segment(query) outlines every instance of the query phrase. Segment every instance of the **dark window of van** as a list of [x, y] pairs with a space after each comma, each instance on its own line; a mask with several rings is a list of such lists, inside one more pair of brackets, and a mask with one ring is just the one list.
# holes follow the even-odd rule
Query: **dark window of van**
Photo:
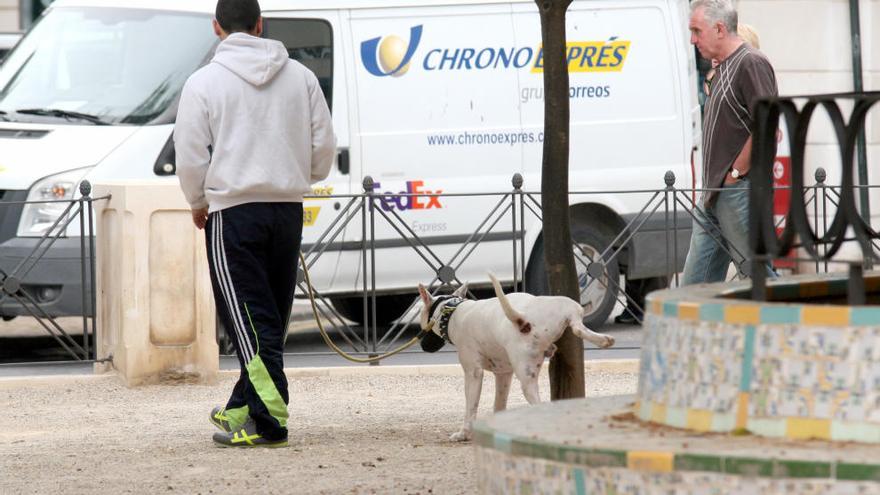
[[301, 63], [314, 72], [318, 79], [328, 105], [332, 109], [332, 86], [333, 64], [332, 28], [327, 21], [315, 19], [292, 19], [266, 18], [264, 22], [264, 37], [281, 41], [287, 49], [290, 58]]

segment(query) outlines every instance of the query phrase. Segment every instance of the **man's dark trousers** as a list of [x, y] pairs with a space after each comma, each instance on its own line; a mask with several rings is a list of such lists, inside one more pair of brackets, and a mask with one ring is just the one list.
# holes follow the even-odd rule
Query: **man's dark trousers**
[[289, 397], [287, 380], [283, 370], [283, 349], [294, 292], [302, 229], [302, 203], [248, 203], [210, 213], [205, 230], [209, 265], [217, 313], [235, 347], [242, 371], [226, 407], [226, 414], [232, 424], [243, 424], [249, 416], [255, 421], [258, 433], [268, 440], [286, 439]]

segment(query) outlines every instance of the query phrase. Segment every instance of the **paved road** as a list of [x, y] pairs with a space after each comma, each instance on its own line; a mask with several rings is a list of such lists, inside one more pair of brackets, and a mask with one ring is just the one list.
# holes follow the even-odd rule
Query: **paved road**
[[[17, 376], [37, 374], [64, 374], [91, 373], [91, 363], [68, 362], [69, 358], [57, 343], [31, 318], [19, 318], [10, 322], [0, 323], [0, 376]], [[295, 313], [286, 345], [286, 366], [294, 368], [340, 366], [366, 366], [363, 364], [350, 362], [339, 356], [324, 343], [313, 321], [308, 318], [305, 308], [299, 307]], [[599, 349], [585, 342], [585, 359], [613, 359], [638, 358], [641, 339], [641, 328], [637, 326], [617, 325], [610, 323], [596, 330], [614, 335], [616, 342], [615, 348]], [[380, 365], [454, 364], [458, 362], [454, 346], [448, 345], [436, 353], [425, 353], [416, 345], [405, 351], [382, 361]], [[419, 331], [413, 324], [402, 330], [397, 339], [383, 344], [379, 351], [386, 352], [407, 342]], [[238, 369], [238, 363], [234, 355], [221, 355], [220, 369]], [[81, 328], [82, 319], [60, 319], [65, 329], [74, 333]], [[351, 353], [355, 350], [346, 343], [338, 331], [330, 330], [331, 337], [338, 346]], [[363, 335], [363, 328], [354, 327], [353, 332]], [[385, 332], [383, 328], [378, 334], [380, 339]], [[76, 338], [81, 341], [81, 330]], [[366, 357], [365, 353], [357, 357]]]

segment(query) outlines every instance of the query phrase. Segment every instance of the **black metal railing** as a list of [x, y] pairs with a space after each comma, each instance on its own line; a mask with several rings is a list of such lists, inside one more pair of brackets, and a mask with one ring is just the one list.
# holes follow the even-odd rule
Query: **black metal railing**
[[[880, 92], [866, 93], [851, 93], [763, 99], [756, 104], [754, 124], [752, 128], [753, 144], [752, 153], [753, 181], [750, 197], [750, 245], [755, 261], [752, 272], [752, 299], [767, 300], [766, 273], [759, 269], [760, 262], [788, 256], [794, 249], [806, 253], [805, 260], [826, 264], [833, 259], [845, 242], [854, 241], [861, 247], [861, 258], [842, 261], [849, 265], [850, 277], [849, 303], [862, 304], [865, 300], [863, 270], [872, 268], [877, 257], [876, 242], [880, 236], [870, 225], [869, 195], [872, 185], [855, 183], [855, 160], [858, 137], [865, 129], [865, 124], [869, 111], [880, 98]], [[816, 111], [821, 108], [827, 114], [837, 141], [841, 165], [841, 185], [835, 193], [835, 209], [830, 225], [823, 218], [826, 228], [821, 234], [815, 228], [815, 222], [811, 225], [805, 200], [807, 134]], [[772, 177], [776, 145], [776, 134], [781, 118], [791, 132], [790, 140], [792, 193], [788, 207], [788, 220], [779, 236], [776, 231], [771, 216], [773, 198]], [[841, 101], [853, 106], [848, 119], [844, 117]], [[857, 204], [857, 194], [860, 199], [861, 209]]]
[[[381, 281], [383, 268], [377, 265], [377, 252], [388, 244], [388, 235], [394, 235], [397, 246], [411, 250], [424, 268], [424, 282], [435, 295], [464, 283], [459, 274], [486, 242], [510, 242], [508, 282], [516, 291], [534, 291], [528, 272], [529, 248], [543, 219], [539, 194], [523, 189], [523, 177], [515, 174], [510, 191], [493, 193], [395, 194], [427, 200], [440, 195], [444, 200], [484, 198], [485, 211], [473, 211], [473, 229], [444, 251], [414, 230], [397, 210], [381, 208], [388, 195], [376, 192], [371, 178], [364, 179], [364, 193], [329, 197], [346, 201], [315, 242], [303, 246], [307, 266], [313, 268], [322, 256], [342, 246], [360, 252], [359, 288], [351, 287], [360, 299], [362, 326], [342, 316], [326, 295], [317, 291], [319, 314], [354, 353], [373, 357], [397, 346], [414, 319], [415, 298], [403, 314], [407, 316], [384, 326], [378, 319], [377, 301], [384, 291]], [[0, 262], [0, 308], [13, 304], [17, 314], [33, 318], [70, 360], [84, 361], [95, 360], [95, 259], [93, 201], [108, 198], [91, 198], [91, 186], [85, 181], [80, 187], [81, 197], [71, 200], [1, 202], [0, 209], [37, 204], [64, 204], [63, 211], [41, 237], [35, 239], [20, 259]], [[880, 254], [880, 243], [874, 230], [860, 217], [853, 217], [855, 191], [868, 189], [873, 186], [854, 186], [844, 178], [839, 186], [827, 185], [825, 171], [817, 170], [814, 185], [804, 186], [803, 172], [792, 171], [791, 199], [788, 215], [775, 220], [771, 202], [765, 197], [752, 210], [761, 235], [765, 235], [770, 224], [776, 251], [757, 253], [755, 259], [788, 259], [811, 262], [817, 271], [828, 271], [832, 257], [846, 240], [860, 243], [866, 259], [851, 263], [856, 274]], [[665, 187], [659, 189], [571, 192], [574, 204], [591, 202], [590, 196], [631, 195], [640, 196], [643, 206], [623, 225], [610, 233], [607, 243], [586, 256], [576, 256], [582, 294], [595, 289], [612, 293], [615, 306], [643, 308], [623, 289], [617, 276], [603, 276], [611, 263], [625, 264], [634, 239], [650, 221], [662, 218], [664, 242], [657, 249], [662, 249], [666, 277], [676, 286], [687, 245], [678, 236], [694, 225], [699, 228], [712, 228], [700, 224], [694, 210], [700, 207], [696, 199], [705, 189], [675, 188], [675, 175], [668, 171], [663, 178]], [[80, 311], [60, 315], [31, 291], [28, 276], [41, 264], [50, 263], [46, 255], [61, 238], [79, 243], [78, 269], [82, 288]], [[728, 245], [720, 231], [712, 236], [735, 260], [747, 258]], [[358, 223], [361, 237], [353, 242], [341, 241], [346, 228]], [[862, 222], [860, 232], [851, 237], [839, 235], [855, 222]], [[75, 315], [81, 322], [74, 326], [60, 324], [59, 316]], [[799, 257], [789, 254], [801, 247], [809, 256]], [[766, 193], [767, 182], [763, 182], [752, 193]], [[307, 293], [300, 277], [298, 295]], [[583, 254], [575, 238], [572, 251]], [[78, 225], [79, 239], [68, 236]], [[766, 177], [766, 170], [756, 169], [755, 176]], [[807, 235], [798, 231], [809, 221]], [[810, 242], [794, 242], [799, 236]], [[781, 238], [776, 237], [776, 230], [784, 232]], [[389, 227], [380, 234], [379, 225]]]
[[[364, 193], [337, 197], [348, 201], [330, 225], [316, 241], [304, 247], [307, 264], [311, 269], [337, 240], [348, 224], [359, 220], [361, 239], [347, 248], [360, 250], [361, 267], [360, 292], [363, 325], [353, 324], [335, 310], [330, 298], [318, 292], [319, 311], [328, 328], [334, 329], [356, 355], [376, 356], [398, 345], [407, 327], [415, 322], [414, 307], [419, 303], [415, 297], [403, 315], [410, 315], [384, 326], [377, 319], [377, 300], [383, 290], [379, 281], [383, 271], [376, 263], [376, 252], [387, 239], [377, 239], [377, 223], [387, 223], [405, 246], [416, 252], [425, 269], [424, 283], [433, 294], [450, 291], [463, 283], [459, 275], [462, 266], [500, 225], [510, 225], [506, 238], [511, 244], [509, 284], [516, 290], [532, 291], [527, 274], [528, 242], [534, 240], [528, 229], [539, 229], [542, 221], [540, 194], [523, 189], [522, 177], [517, 174], [512, 179], [513, 190], [497, 193], [441, 194], [444, 200], [459, 197], [491, 197], [487, 212], [472, 212], [480, 220], [476, 229], [464, 238], [451, 257], [445, 259], [394, 210], [387, 211], [377, 206], [383, 195], [374, 192], [372, 179], [364, 179]], [[746, 263], [749, 253], [740, 253], [724, 239], [723, 233], [701, 223], [694, 210], [701, 208], [698, 197], [711, 189], [675, 188], [675, 175], [668, 171], [663, 178], [665, 187], [661, 189], [571, 192], [573, 204], [590, 201], [589, 196], [606, 195], [638, 195], [647, 198], [639, 211], [590, 259], [576, 257], [582, 293], [597, 285], [614, 294], [616, 306], [636, 308], [641, 315], [644, 309], [621, 286], [619, 279], [601, 276], [610, 263], [623, 261], [633, 240], [651, 219], [663, 218], [665, 242], [662, 246], [666, 277], [674, 287], [680, 283], [678, 277], [688, 245], [679, 240], [679, 233], [693, 227], [708, 229], [712, 237], [736, 263]], [[816, 184], [798, 189], [784, 187], [775, 190], [791, 189], [792, 195], [800, 194], [802, 204], [812, 208], [812, 220], [816, 232], [827, 230], [827, 215], [836, 215], [845, 186], [827, 186], [824, 169], [816, 171]], [[774, 229], [788, 229], [788, 214], [770, 223]], [[828, 264], [814, 260], [816, 271], [828, 270]], [[428, 198], [423, 194], [400, 194], [394, 195], [415, 198]], [[300, 276], [299, 295], [307, 293]], [[787, 256], [790, 261], [804, 261], [793, 256]], [[733, 277], [745, 272], [739, 267]], [[764, 210], [773, 213], [772, 205]], [[573, 248], [577, 247], [577, 239], [573, 239]], [[873, 247], [880, 252], [876, 242]]]
[[[49, 205], [63, 208], [52, 223], [39, 237], [18, 238], [19, 243], [13, 247], [8, 240], [0, 252], [0, 308], [6, 321], [15, 317], [32, 318], [40, 330], [51, 337], [67, 360], [90, 361], [95, 360], [95, 337], [96, 333], [95, 312], [96, 303], [95, 282], [95, 258], [93, 202], [104, 198], [91, 198], [91, 184], [84, 180], [79, 187], [80, 197], [68, 200], [0, 201], [0, 209], [23, 209]], [[49, 259], [48, 255], [63, 239], [78, 244], [78, 252], [66, 252], [64, 259]], [[77, 265], [78, 280], [63, 277], [64, 270], [46, 275], [59, 267], [57, 263]], [[14, 324], [7, 322], [0, 324], [0, 337], [7, 337], [3, 331]], [[72, 326], [69, 321], [62, 323], [61, 317], [74, 317], [80, 323]], [[45, 269], [38, 281], [33, 277], [36, 268]], [[6, 356], [3, 361], [21, 361], [15, 356]], [[65, 297], [63, 310], [55, 302]], [[78, 231], [78, 240], [68, 234]], [[15, 215], [14, 225], [18, 225], [19, 215]], [[58, 279], [46, 280], [47, 276], [54, 276]], [[44, 297], [43, 291], [55, 297]], [[77, 250], [69, 242], [67, 248]], [[81, 290], [75, 291], [77, 282]]]

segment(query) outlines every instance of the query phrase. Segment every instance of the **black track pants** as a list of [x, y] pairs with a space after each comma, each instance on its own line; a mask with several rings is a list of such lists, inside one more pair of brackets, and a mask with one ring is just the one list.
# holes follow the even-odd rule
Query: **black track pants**
[[226, 407], [226, 413], [232, 423], [241, 424], [250, 416], [255, 422], [259, 433], [265, 438], [272, 440], [287, 438], [288, 401], [288, 385], [283, 369], [283, 348], [294, 292], [299, 251], [301, 242], [303, 209], [301, 203], [249, 203], [210, 213], [206, 227], [207, 251], [214, 296], [218, 315], [236, 349], [242, 371]]

